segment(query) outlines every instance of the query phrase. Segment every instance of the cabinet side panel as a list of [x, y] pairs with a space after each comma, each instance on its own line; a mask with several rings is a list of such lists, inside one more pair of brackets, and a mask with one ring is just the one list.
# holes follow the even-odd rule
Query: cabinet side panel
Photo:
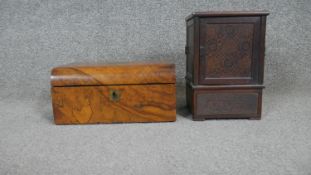
[[264, 65], [265, 49], [265, 41], [266, 25], [266, 16], [262, 16], [261, 19], [260, 36], [260, 47], [259, 66], [260, 64], [259, 69], [258, 82], [261, 84], [263, 84], [264, 80]]
[[200, 60], [199, 62], [200, 54], [200, 22], [200, 18], [198, 17], [196, 17], [192, 20], [194, 20], [194, 47], [193, 64], [193, 79], [194, 79], [193, 83], [194, 85], [198, 85], [199, 83], [199, 70]]
[[194, 25], [193, 20], [189, 20], [191, 21], [187, 21], [187, 36], [186, 41], [187, 39], [186, 50], [186, 60], [187, 58], [186, 67], [186, 79], [190, 80], [191, 82], [193, 79], [193, 66], [194, 48]]

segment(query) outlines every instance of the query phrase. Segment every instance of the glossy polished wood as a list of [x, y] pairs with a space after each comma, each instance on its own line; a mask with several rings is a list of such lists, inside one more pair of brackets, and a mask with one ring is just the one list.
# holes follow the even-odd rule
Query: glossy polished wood
[[122, 123], [145, 122], [167, 122], [176, 120], [176, 96], [175, 73], [175, 68], [173, 64], [157, 63], [130, 63], [132, 64], [86, 65], [73, 65], [54, 68], [52, 72], [52, 87], [51, 89], [54, 120], [56, 124], [84, 124], [107, 123]]
[[[169, 84], [167, 85], [141, 85], [119, 86], [94, 86], [72, 87], [52, 87], [52, 95], [55, 120], [55, 124], [81, 124], [104, 123], [120, 123], [143, 122], [161, 122], [176, 121], [176, 101], [175, 96], [176, 92], [174, 84]], [[118, 92], [119, 100], [113, 100], [111, 96], [111, 91]]]
[[175, 69], [175, 65], [162, 62], [134, 62], [130, 63], [92, 64], [75, 64], [67, 65], [59, 67], [52, 69], [51, 78], [51, 86], [72, 86], [95, 85], [114, 85], [118, 84], [122, 85], [127, 84], [153, 84], [172, 83], [176, 83]]

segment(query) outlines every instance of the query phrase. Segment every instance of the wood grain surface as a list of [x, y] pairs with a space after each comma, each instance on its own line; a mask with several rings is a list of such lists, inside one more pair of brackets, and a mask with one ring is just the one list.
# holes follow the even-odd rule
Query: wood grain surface
[[176, 121], [176, 89], [175, 84], [162, 84], [160, 85], [130, 85], [108, 86], [94, 86], [60, 87], [52, 87], [52, 95], [54, 118], [56, 124], [80, 124], [103, 123], [143, 122], [157, 122]]
[[133, 62], [133, 63], [95, 64], [74, 64], [65, 66], [57, 67], [52, 70], [51, 81], [51, 86], [75, 86], [98, 85], [115, 85], [138, 84], [151, 84], [176, 83], [175, 64], [170, 64], [163, 62]]

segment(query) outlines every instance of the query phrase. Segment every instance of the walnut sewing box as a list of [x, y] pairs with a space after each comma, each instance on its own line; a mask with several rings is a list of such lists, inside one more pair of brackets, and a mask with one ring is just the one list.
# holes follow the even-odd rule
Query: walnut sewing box
[[56, 124], [83, 124], [106, 123], [151, 122], [167, 122], [176, 120], [176, 88], [175, 65], [163, 62], [136, 62], [132, 63], [98, 64], [75, 64], [57, 67], [51, 70], [51, 91], [54, 120]]

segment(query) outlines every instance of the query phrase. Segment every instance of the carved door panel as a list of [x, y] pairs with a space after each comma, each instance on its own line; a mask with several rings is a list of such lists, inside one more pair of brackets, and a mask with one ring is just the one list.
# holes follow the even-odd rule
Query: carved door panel
[[260, 34], [260, 17], [213, 17], [209, 18], [200, 18], [200, 65], [199, 78], [200, 84], [256, 84], [258, 81], [259, 60]]

